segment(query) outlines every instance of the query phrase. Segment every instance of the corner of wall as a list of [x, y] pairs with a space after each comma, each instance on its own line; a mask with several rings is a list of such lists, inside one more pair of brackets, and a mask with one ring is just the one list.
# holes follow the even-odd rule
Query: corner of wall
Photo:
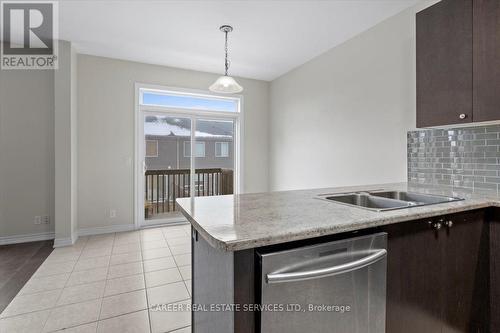
[[77, 116], [76, 87], [76, 53], [71, 43], [66, 41], [59, 41], [58, 68], [55, 72], [54, 81], [54, 99], [55, 103], [54, 130], [54, 150], [55, 170], [54, 180], [55, 188], [54, 211], [55, 239], [54, 243], [55, 247], [73, 244], [77, 237], [76, 228], [76, 172], [76, 158], [77, 154], [76, 137]]

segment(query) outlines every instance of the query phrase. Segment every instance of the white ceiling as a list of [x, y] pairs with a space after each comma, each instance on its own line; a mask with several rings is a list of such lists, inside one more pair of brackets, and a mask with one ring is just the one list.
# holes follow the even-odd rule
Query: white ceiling
[[74, 42], [78, 51], [82, 53], [217, 73], [223, 73], [223, 35], [217, 28], [223, 24], [232, 24], [236, 30], [229, 35], [231, 67], [230, 74], [237, 76], [266, 80], [272, 80], [393, 15], [415, 4], [419, 0], [342, 0], [318, 1], [108, 1], [62, 0], [59, 9], [60, 25], [59, 30], [60, 38]]

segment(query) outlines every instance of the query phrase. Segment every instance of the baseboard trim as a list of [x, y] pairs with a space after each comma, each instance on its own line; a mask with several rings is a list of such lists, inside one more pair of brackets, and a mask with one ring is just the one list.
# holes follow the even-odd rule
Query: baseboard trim
[[135, 225], [133, 224], [126, 224], [124, 225], [115, 225], [102, 227], [88, 228], [79, 229], [78, 232], [78, 236], [86, 236], [103, 234], [110, 233], [119, 232], [130, 231], [135, 230]]
[[38, 241], [50, 240], [55, 238], [55, 233], [53, 232], [45, 232], [43, 233], [28, 234], [9, 236], [4, 236], [0, 237], [0, 245], [5, 245], [22, 243]]
[[68, 238], [57, 238], [54, 240], [54, 244], [53, 246], [54, 248], [61, 247], [70, 246], [74, 244], [74, 242], [72, 238], [70, 237], [66, 237]]
[[156, 222], [153, 220], [149, 220], [146, 225], [141, 225], [140, 229], [145, 229], [161, 227], [174, 226], [181, 225], [185, 225], [189, 224], [188, 220], [184, 218], [178, 218], [180, 219], [162, 220], [158, 220], [160, 221]]

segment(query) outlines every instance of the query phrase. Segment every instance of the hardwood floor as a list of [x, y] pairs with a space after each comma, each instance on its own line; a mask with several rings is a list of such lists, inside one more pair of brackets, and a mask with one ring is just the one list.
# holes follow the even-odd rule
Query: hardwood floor
[[18, 244], [0, 246], [0, 313], [5, 309], [10, 302], [38, 268], [53, 250], [53, 241], [42, 241], [38, 242], [34, 242]]

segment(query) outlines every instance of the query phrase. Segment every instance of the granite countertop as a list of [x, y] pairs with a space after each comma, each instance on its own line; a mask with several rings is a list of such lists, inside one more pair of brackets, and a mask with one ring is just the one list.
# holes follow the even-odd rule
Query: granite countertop
[[[500, 207], [500, 195], [496, 192], [481, 192], [447, 187], [425, 186], [407, 183], [394, 183], [365, 186], [344, 187], [308, 190], [302, 190], [206, 197], [184, 198], [176, 200], [182, 212], [202, 237], [214, 247], [224, 251], [235, 251], [310, 238], [424, 218], [495, 206]], [[397, 190], [450, 196], [464, 198], [465, 200], [440, 204], [381, 212], [377, 212], [330, 202], [314, 198], [320, 194], [328, 194], [350, 192], [363, 190]]]

